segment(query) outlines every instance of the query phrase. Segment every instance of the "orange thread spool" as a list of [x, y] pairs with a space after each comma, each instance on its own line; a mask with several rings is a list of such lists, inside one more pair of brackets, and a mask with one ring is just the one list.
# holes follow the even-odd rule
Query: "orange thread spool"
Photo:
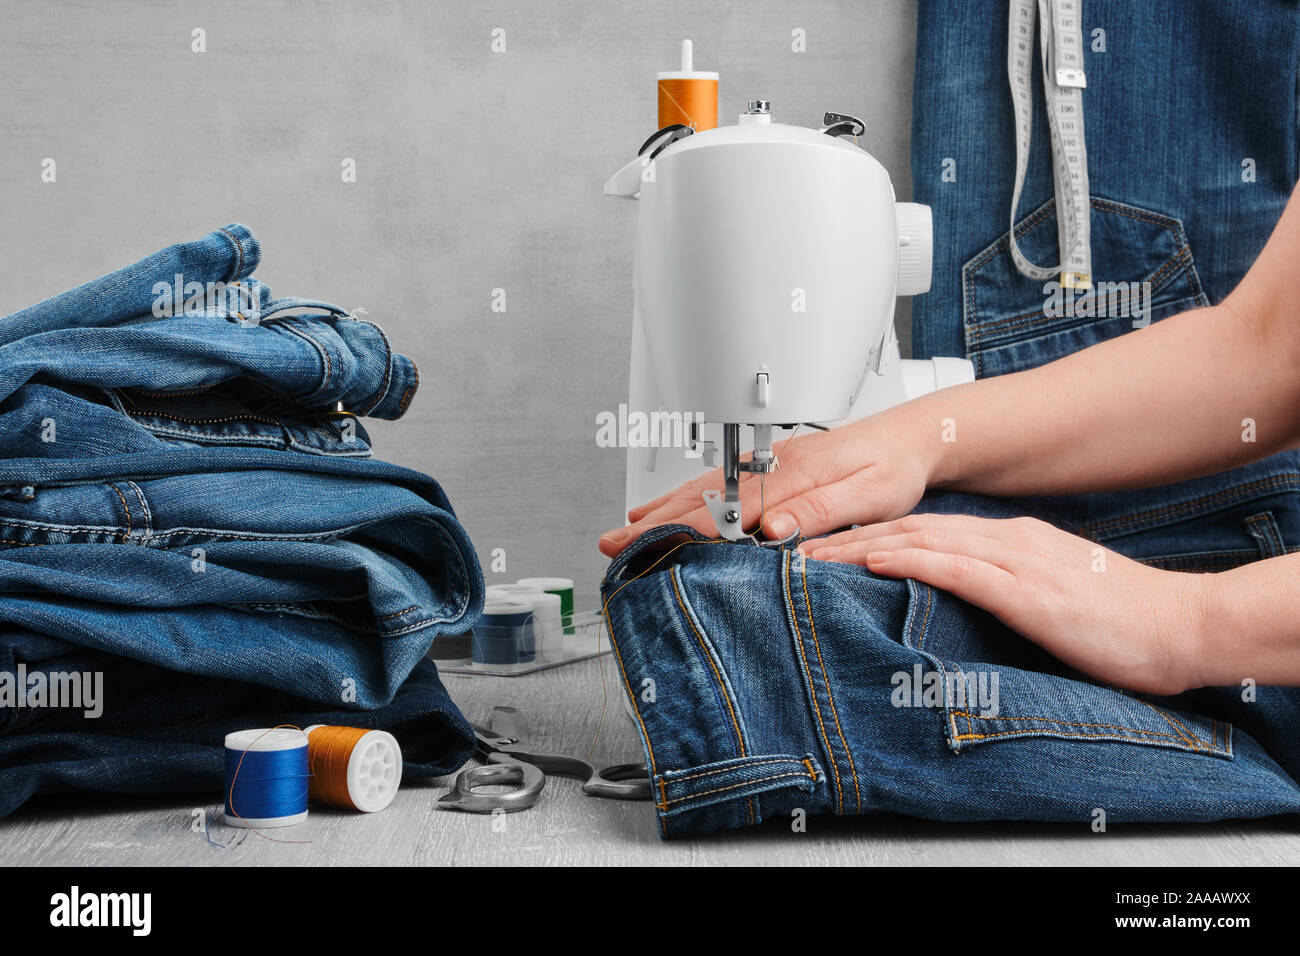
[[395, 796], [401, 779], [402, 761], [400, 747], [391, 735], [384, 731], [325, 725], [308, 726], [309, 799], [314, 803], [363, 812], [375, 812], [387, 806]]
[[694, 71], [692, 40], [682, 40], [680, 71], [659, 73], [658, 78], [658, 122], [660, 128], [679, 123], [693, 127], [697, 132], [717, 128], [718, 73]]
[[658, 83], [658, 115], [659, 129], [677, 123], [694, 127], [697, 132], [717, 128], [717, 109], [718, 81], [705, 79], [660, 79]]

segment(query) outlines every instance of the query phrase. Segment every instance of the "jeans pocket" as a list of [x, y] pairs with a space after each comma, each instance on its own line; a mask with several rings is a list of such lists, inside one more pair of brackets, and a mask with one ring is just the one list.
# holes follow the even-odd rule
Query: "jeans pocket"
[[1048, 513], [1069, 510], [1068, 517], [1076, 531], [1145, 563], [1171, 571], [1208, 572], [1227, 570], [1251, 562], [1292, 552], [1300, 542], [1300, 453], [1288, 451], [1232, 471], [1185, 481], [1155, 490], [1096, 493], [1077, 500], [1043, 499], [1039, 503]]
[[1025, 737], [1054, 738], [1065, 741], [1092, 741], [1165, 748], [1225, 759], [1233, 757], [1232, 726], [1219, 720], [1180, 713], [1123, 692], [1056, 673], [1025, 669], [1004, 662], [1027, 663], [1016, 658], [1016, 646], [1030, 643], [999, 626], [972, 615], [967, 606], [920, 582], [910, 582], [909, 612], [904, 629], [904, 643], [922, 654], [931, 668], [917, 664], [918, 676], [910, 685], [920, 697], [928, 690], [943, 710], [948, 747], [956, 753], [978, 745]]
[[[1194, 754], [1231, 760], [1233, 756], [1233, 725], [1208, 717], [1183, 714], [1113, 689], [1051, 675], [980, 663], [936, 662], [946, 695], [945, 727], [949, 746], [955, 753], [977, 745], [1015, 738], [1038, 737], [1074, 741], [1100, 741], [1179, 750]], [[993, 706], [982, 706], [990, 696], [978, 686], [971, 691], [972, 678], [994, 688]]]
[[[1019, 274], [1009, 252], [1009, 231], [968, 260], [962, 267], [963, 321], [967, 355], [980, 378], [1034, 367], [1182, 311], [1209, 304], [1198, 277], [1182, 222], [1173, 217], [1132, 205], [1093, 197], [1091, 219], [1094, 280], [1090, 292], [1069, 299], [1069, 292]], [[1058, 255], [1055, 200], [1049, 200], [1016, 223], [1016, 238], [1030, 261], [1045, 262]]]
[[267, 447], [335, 457], [369, 457], [371, 450], [368, 434], [355, 417], [342, 412], [337, 415], [300, 407], [295, 400], [251, 379], [209, 387], [158, 391], [135, 388], [113, 390], [109, 395], [110, 404], [161, 441], [186, 445]]

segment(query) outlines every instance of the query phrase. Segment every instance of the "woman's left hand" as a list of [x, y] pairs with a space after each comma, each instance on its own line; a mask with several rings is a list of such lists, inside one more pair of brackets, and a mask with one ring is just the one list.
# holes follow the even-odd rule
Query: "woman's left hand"
[[1205, 575], [1156, 570], [1034, 518], [993, 519], [956, 515], [916, 514], [804, 542], [799, 549], [810, 558], [860, 564], [882, 576], [914, 578], [949, 592], [989, 612], [1010, 627], [1076, 669], [1107, 684], [1167, 696], [1202, 684], [1199, 665], [1203, 638]]

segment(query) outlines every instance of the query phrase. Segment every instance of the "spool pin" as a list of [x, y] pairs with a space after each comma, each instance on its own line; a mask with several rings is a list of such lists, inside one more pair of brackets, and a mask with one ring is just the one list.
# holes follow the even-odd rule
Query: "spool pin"
[[660, 129], [678, 123], [693, 127], [697, 132], [714, 129], [717, 125], [718, 72], [694, 71], [692, 40], [684, 39], [681, 46], [681, 67], [679, 71], [662, 72], [658, 73], [658, 124]]

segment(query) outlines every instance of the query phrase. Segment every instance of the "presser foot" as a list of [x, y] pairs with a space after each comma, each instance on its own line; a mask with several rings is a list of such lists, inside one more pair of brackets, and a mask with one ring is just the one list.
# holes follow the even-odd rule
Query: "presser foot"
[[779, 539], [765, 539], [753, 534], [747, 534], [743, 529], [740, 504], [739, 500], [727, 501], [720, 491], [713, 490], [702, 493], [704, 501], [722, 538], [735, 543], [741, 543], [776, 549], [782, 549], [799, 538], [800, 528]]

